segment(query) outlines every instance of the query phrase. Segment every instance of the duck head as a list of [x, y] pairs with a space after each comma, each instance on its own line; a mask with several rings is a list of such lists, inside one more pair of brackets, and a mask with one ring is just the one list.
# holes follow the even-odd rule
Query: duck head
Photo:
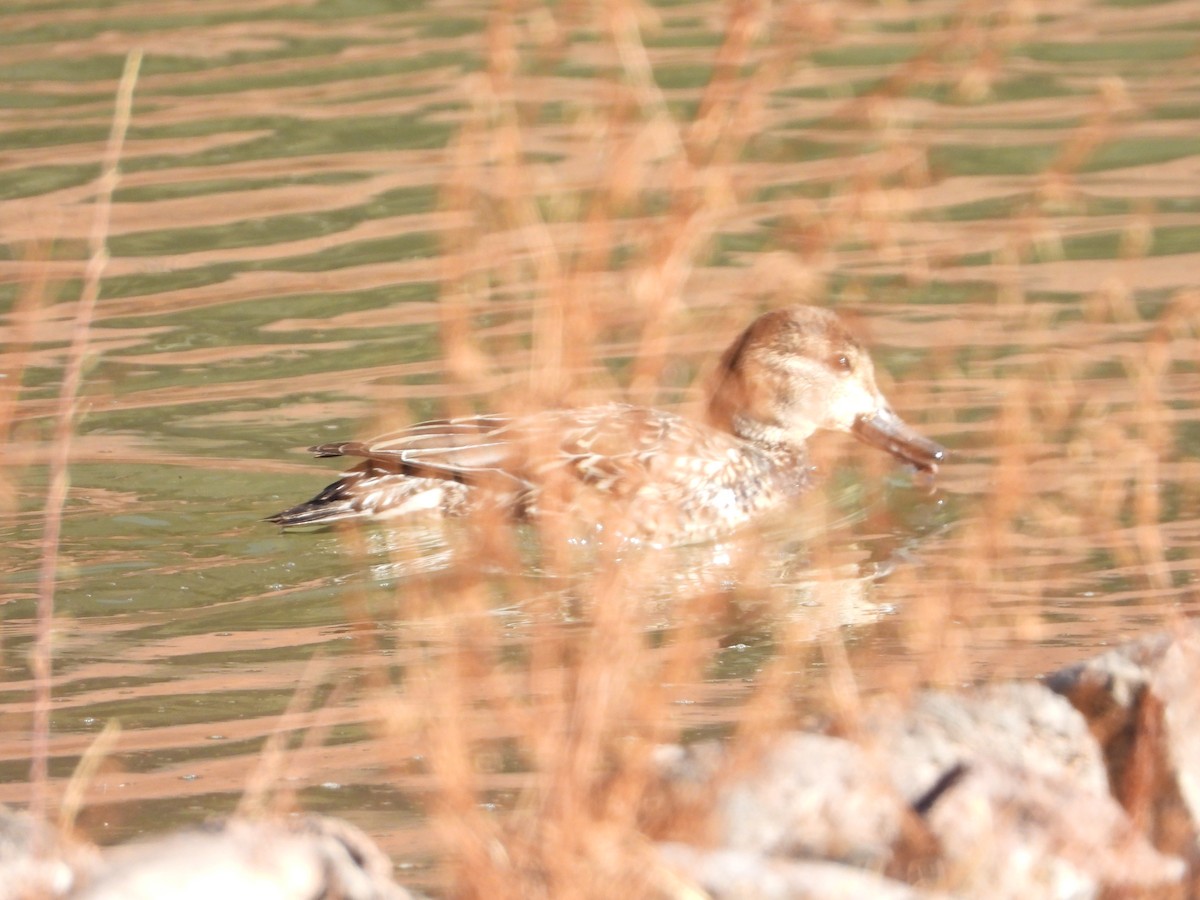
[[909, 427], [892, 409], [876, 385], [873, 363], [864, 349], [832, 311], [808, 306], [795, 306], [767, 312], [749, 325], [725, 352], [719, 364], [709, 408], [710, 423], [754, 443], [800, 449], [815, 431], [823, 429], [847, 432], [921, 470], [935, 472], [946, 450]]

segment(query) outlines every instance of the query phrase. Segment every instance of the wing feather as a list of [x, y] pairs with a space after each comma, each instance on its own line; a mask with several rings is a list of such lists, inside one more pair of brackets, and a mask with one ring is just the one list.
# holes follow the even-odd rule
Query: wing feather
[[671, 413], [615, 404], [572, 410], [548, 410], [518, 419], [493, 415], [427, 421], [366, 441], [339, 442], [314, 446], [309, 451], [320, 457], [345, 456], [366, 458], [382, 469], [400, 474], [472, 482], [497, 478], [532, 489], [561, 473], [598, 489], [620, 494], [637, 490], [649, 480], [684, 483], [705, 467], [723, 458], [733, 440], [725, 435], [707, 434]]
[[401, 474], [463, 480], [489, 473], [519, 478], [519, 447], [508, 433], [513, 421], [506, 417], [490, 415], [448, 420], [431, 420], [366, 441], [335, 442], [308, 448], [317, 457], [353, 456], [370, 460], [382, 467]]

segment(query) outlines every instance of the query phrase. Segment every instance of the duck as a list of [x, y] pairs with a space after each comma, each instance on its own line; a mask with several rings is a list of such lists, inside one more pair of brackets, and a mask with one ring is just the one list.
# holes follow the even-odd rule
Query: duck
[[846, 432], [919, 471], [934, 475], [947, 456], [944, 447], [910, 427], [892, 408], [878, 388], [870, 355], [835, 313], [819, 306], [797, 305], [766, 311], [746, 327], [724, 351], [714, 373], [704, 422], [659, 409], [622, 403], [544, 410], [520, 416], [484, 415], [427, 421], [368, 440], [325, 443], [308, 448], [316, 458], [346, 457], [360, 461], [311, 499], [267, 518], [284, 529], [352, 521], [382, 522], [428, 512], [454, 518], [489, 508], [518, 521], [536, 521], [557, 515], [661, 546], [706, 540], [737, 529], [794, 500], [814, 483], [806, 444], [818, 430]]

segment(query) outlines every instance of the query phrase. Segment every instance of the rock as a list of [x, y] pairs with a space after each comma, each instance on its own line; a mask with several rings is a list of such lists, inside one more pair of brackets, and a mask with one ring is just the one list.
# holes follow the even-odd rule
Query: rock
[[1103, 753], [1112, 792], [1160, 851], [1181, 855], [1189, 861], [1192, 872], [1191, 892], [1200, 892], [1200, 853], [1197, 849], [1200, 824], [1200, 626], [1193, 622], [1180, 625], [1173, 633], [1154, 636], [1126, 644], [1100, 656], [1052, 674], [1046, 680], [1047, 686], [1065, 696], [1084, 716]]
[[[703, 795], [697, 786], [709, 784], [713, 825], [706, 833], [714, 851], [673, 842], [662, 851], [678, 871], [690, 872], [698, 885], [720, 897], [919, 895], [913, 886], [967, 896], [1083, 898], [1124, 891], [1177, 890], [1186, 871], [1182, 860], [1157, 852], [1110, 794], [1104, 760], [1081, 714], [1064, 698], [1036, 683], [1006, 683], [958, 692], [925, 691], [907, 708], [889, 700], [878, 701], [855, 728], [855, 739], [818, 734], [789, 733], [779, 736], [748, 765], [737, 766], [712, 747], [670, 749], [659, 756], [664, 776], [677, 796]], [[878, 885], [852, 887], [854, 877], [879, 880]]]
[[888, 707], [868, 717], [863, 726], [864, 740], [875, 746], [877, 755], [886, 759], [893, 784], [922, 816], [939, 848], [940, 885], [956, 892], [1002, 896], [1092, 897], [1108, 890], [1178, 885], [1186, 869], [1181, 860], [1159, 854], [1136, 828], [1110, 793], [1103, 758], [1082, 716], [1059, 696], [1036, 683], [1003, 683], [960, 692], [927, 691], [919, 696], [911, 709], [903, 711]]
[[93, 849], [64, 838], [57, 830], [25, 813], [11, 810], [0, 804], [0, 900], [17, 900], [63, 896], [76, 883], [76, 872], [85, 870], [94, 862], [95, 853]]
[[104, 853], [98, 871], [72, 896], [72, 900], [137, 900], [153, 898], [244, 900], [316, 900], [322, 898], [345, 900], [405, 900], [413, 896], [391, 880], [391, 863], [365, 834], [341, 820], [315, 816], [275, 821], [234, 820], [115, 848]]
[[760, 761], [755, 771], [729, 785], [718, 800], [719, 843], [726, 848], [772, 855], [828, 859], [870, 868], [880, 868], [888, 862], [909, 810], [881, 767], [872, 762], [860, 747], [849, 741], [821, 734], [782, 734]]
[[[943, 895], [918, 889], [867, 870], [832, 862], [789, 859], [764, 855], [751, 851], [722, 848], [708, 850], [677, 843], [667, 843], [658, 846], [662, 862], [679, 877], [717, 900], [827, 900], [831, 898], [871, 898], [875, 900], [932, 900]], [[683, 890], [674, 892], [674, 896], [688, 896]]]
[[886, 700], [876, 705], [861, 727], [865, 741], [876, 746], [887, 763], [895, 784], [911, 803], [917, 803], [952, 766], [983, 758], [998, 764], [1049, 777], [1071, 776], [1085, 791], [1107, 792], [1107, 781], [1103, 760], [1087, 728], [1086, 722], [1069, 703], [1034, 682], [994, 684], [957, 692], [927, 690], [918, 695], [908, 710]]

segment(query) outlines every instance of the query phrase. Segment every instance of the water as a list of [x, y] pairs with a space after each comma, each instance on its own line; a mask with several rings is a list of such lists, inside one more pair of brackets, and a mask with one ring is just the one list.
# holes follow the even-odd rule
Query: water
[[[641, 583], [638, 622], [658, 660], [696, 645], [709, 655], [693, 680], [671, 684], [674, 734], [724, 733], [774, 659], [792, 667], [795, 706], [819, 705], [840, 646], [859, 690], [1039, 673], [1194, 611], [1200, 542], [1200, 316], [1193, 284], [1200, 244], [1193, 5], [1163, 3], [1014, 6], [987, 15], [948, 2], [783, 11], [733, 71], [712, 66], [728, 12], [710, 1], [649, 8], [638, 24], [585, 9], [528, 9], [512, 21], [486, 5], [360, 3], [155, 5], [133, 0], [82, 9], [16, 1], [0, 12], [0, 306], [5, 312], [0, 368], [12, 418], [4, 473], [0, 802], [27, 803], [30, 647], [48, 440], [117, 81], [127, 50], [144, 48], [76, 434], [58, 580], [51, 774], [59, 791], [90, 742], [114, 719], [122, 733], [89, 789], [80, 823], [95, 840], [113, 841], [233, 808], [291, 704], [291, 761], [265, 774], [306, 808], [349, 816], [420, 873], [438, 851], [421, 810], [437, 784], [419, 728], [380, 735], [381, 710], [429, 659], [451, 658], [475, 622], [504, 661], [536, 659], [543, 641], [583, 642], [599, 616], [576, 581], [547, 573], [529, 534], [518, 535], [518, 566], [489, 559], [481, 581], [454, 561], [465, 537], [419, 527], [349, 543], [332, 533], [282, 535], [260, 519], [317, 491], [335, 472], [300, 448], [440, 414], [622, 398], [694, 408], [705, 369], [736, 329], [765, 304], [817, 301], [847, 314], [867, 339], [895, 407], [952, 452], [933, 492], [871, 451], [831, 437], [818, 448], [829, 474], [818, 496], [764, 526], [761, 565], [724, 562], [723, 549], [687, 551]], [[493, 749], [478, 781], [484, 799], [502, 810], [529, 781], [518, 735], [490, 729], [497, 684], [480, 672], [476, 727]], [[34, 325], [12, 312], [43, 275]], [[708, 125], [680, 131], [701, 110]]]

